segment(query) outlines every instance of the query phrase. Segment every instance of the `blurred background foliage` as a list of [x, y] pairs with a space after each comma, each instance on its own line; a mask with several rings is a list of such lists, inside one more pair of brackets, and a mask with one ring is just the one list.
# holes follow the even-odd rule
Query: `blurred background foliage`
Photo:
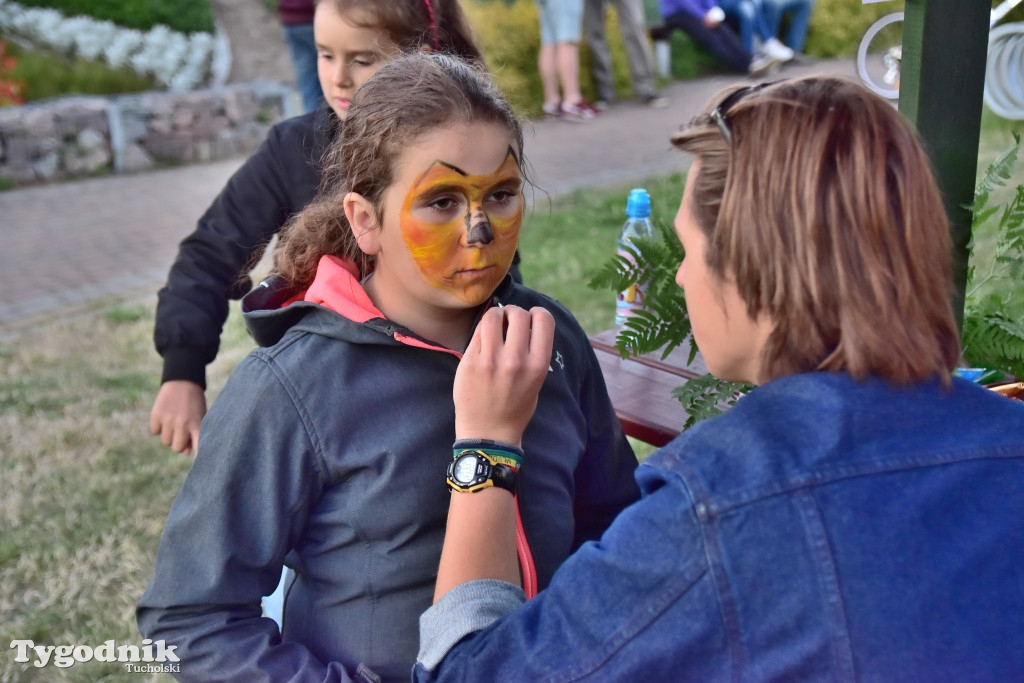
[[[522, 115], [539, 115], [542, 92], [537, 66], [539, 35], [535, 0], [461, 0], [499, 87]], [[24, 81], [26, 102], [63, 93], [110, 94], [151, 89], [157, 86], [147, 79], [141, 79], [126, 70], [112, 71], [100, 62], [90, 63], [22, 45], [8, 39], [8, 53], [16, 57], [17, 65], [10, 76]], [[180, 32], [213, 31], [215, 14], [208, 0], [20, 0], [22, 5], [57, 9], [67, 15], [83, 14], [145, 31], [160, 23]], [[903, 3], [896, 0], [863, 4], [861, 0], [816, 0], [805, 51], [811, 59], [852, 56], [865, 29], [882, 14], [902, 9]], [[723, 67], [679, 30], [671, 34], [671, 79], [688, 79], [722, 71]], [[606, 31], [615, 71], [617, 96], [625, 100], [632, 96], [627, 60], [619, 32], [616, 12], [608, 11]], [[583, 42], [580, 52], [581, 85], [585, 96], [594, 100], [593, 86], [588, 77], [591, 54]], [[649, 26], [659, 25], [658, 0], [644, 0]], [[1024, 6], [1020, 6], [1006, 20], [1024, 19]], [[271, 9], [276, 0], [262, 0]]]
[[[541, 112], [542, 89], [537, 67], [539, 44], [538, 20], [535, 0], [463, 0], [463, 6], [473, 26], [488, 63], [501, 89], [522, 114], [535, 115]], [[860, 40], [869, 26], [882, 15], [903, 9], [903, 2], [896, 0], [863, 4], [862, 0], [816, 0], [806, 44], [806, 55], [811, 58], [853, 57]], [[675, 30], [671, 35], [671, 78], [684, 80], [724, 71], [724, 67], [705, 51], [695, 45], [685, 33]], [[619, 31], [616, 12], [609, 10], [606, 19], [606, 34], [614, 66], [617, 98], [626, 99], [632, 96], [627, 59]], [[590, 54], [585, 42], [581, 44], [580, 59], [581, 84], [585, 98], [596, 99], [589, 77]], [[657, 0], [644, 0], [649, 27], [658, 26], [661, 21]], [[1004, 21], [1024, 20], [1024, 4], [1011, 12]]]
[[112, 95], [160, 89], [160, 85], [152, 78], [143, 76], [126, 67], [115, 68], [96, 60], [88, 60], [32, 48], [9, 40], [6, 44], [6, 53], [15, 59], [15, 65], [9, 75], [23, 84], [23, 100], [27, 102], [69, 94]]
[[159, 24], [181, 33], [214, 32], [214, 15], [212, 6], [208, 0], [16, 0], [22, 6], [54, 9], [67, 16], [86, 15], [98, 20], [107, 20], [126, 28], [132, 28], [146, 31]]
[[[542, 90], [537, 65], [539, 42], [538, 20], [535, 0], [463, 0], [463, 6], [475, 31], [488, 64], [503, 92], [522, 114], [535, 115], [541, 112]], [[865, 5], [859, 0], [817, 0], [808, 34], [807, 55], [813, 58], [852, 56], [865, 30], [880, 15], [903, 8], [901, 2], [884, 2]], [[676, 31], [671, 34], [671, 77], [677, 79], [688, 79], [723, 71], [724, 67], [706, 52], [695, 45], [684, 32]], [[617, 16], [613, 9], [606, 15], [606, 34], [614, 65], [617, 97], [626, 99], [632, 96], [626, 55], [619, 31]], [[593, 85], [586, 76], [589, 72], [590, 54], [584, 41], [580, 51], [581, 86], [585, 97], [594, 99]], [[644, 0], [649, 26], [657, 26], [661, 21], [656, 0]]]

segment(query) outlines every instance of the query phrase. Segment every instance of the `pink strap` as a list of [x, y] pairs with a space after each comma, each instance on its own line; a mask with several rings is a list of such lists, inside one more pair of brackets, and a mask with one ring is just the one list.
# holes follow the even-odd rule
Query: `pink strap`
[[537, 572], [532, 552], [527, 539], [520, 511], [518, 495], [515, 499], [516, 525], [516, 544], [524, 593], [527, 599], [531, 599], [537, 595], [538, 589]]
[[435, 51], [440, 51], [439, 33], [434, 11], [431, 0], [424, 0], [427, 10], [430, 24], [432, 40], [432, 46]]

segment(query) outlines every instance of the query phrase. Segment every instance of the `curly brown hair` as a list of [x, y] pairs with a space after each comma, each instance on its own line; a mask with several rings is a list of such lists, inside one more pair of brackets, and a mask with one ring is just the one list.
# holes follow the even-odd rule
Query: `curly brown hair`
[[858, 378], [871, 374], [902, 384], [937, 375], [947, 381], [960, 356], [959, 334], [953, 311], [951, 239], [941, 196], [927, 157], [909, 124], [891, 105], [853, 81], [832, 77], [805, 77], [723, 94], [691, 126], [673, 135], [672, 144], [701, 160], [693, 191], [694, 218], [707, 237], [706, 262], [718, 278], [734, 280], [752, 318], [765, 312], [774, 324], [761, 358], [761, 380], [800, 372], [845, 371]]
[[425, 134], [458, 123], [486, 122], [502, 125], [512, 134], [521, 168], [525, 169], [522, 124], [485, 71], [471, 64], [444, 54], [414, 52], [386, 65], [362, 85], [354, 97], [342, 134], [325, 155], [322, 181], [316, 198], [284, 227], [275, 256], [275, 271], [297, 289], [306, 288], [312, 283], [320, 257], [327, 255], [338, 256], [357, 264], [363, 276], [373, 268], [372, 259], [360, 250], [344, 213], [344, 198], [350, 192], [358, 193], [372, 204], [378, 216], [382, 215], [384, 193], [393, 182], [395, 166], [401, 151]]

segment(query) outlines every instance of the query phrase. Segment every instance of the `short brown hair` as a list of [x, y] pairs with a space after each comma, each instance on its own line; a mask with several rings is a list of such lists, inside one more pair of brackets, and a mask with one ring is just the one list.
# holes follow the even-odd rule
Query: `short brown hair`
[[331, 2], [338, 11], [349, 16], [351, 9], [363, 10], [371, 20], [360, 26], [378, 29], [385, 32], [392, 41], [404, 51], [413, 51], [428, 45], [435, 51], [454, 55], [464, 60], [483, 65], [484, 59], [474, 39], [471, 28], [458, 0], [317, 0], [317, 2]]
[[372, 270], [372, 261], [360, 250], [344, 213], [344, 198], [350, 191], [360, 194], [374, 206], [378, 216], [382, 215], [384, 194], [394, 180], [394, 168], [400, 152], [423, 135], [456, 123], [487, 122], [504, 126], [513, 137], [517, 156], [525, 179], [526, 162], [523, 156], [523, 133], [520, 120], [484, 71], [459, 59], [441, 54], [414, 52], [384, 66], [361, 86], [353, 98], [343, 131], [325, 155], [322, 181], [316, 198], [287, 224], [281, 234], [281, 242], [275, 254], [275, 271], [297, 288], [307, 288], [314, 278], [319, 259], [325, 254], [349, 259], [359, 266], [363, 275]]
[[959, 334], [952, 307], [951, 237], [941, 198], [927, 158], [910, 126], [888, 103], [853, 81], [831, 77], [806, 77], [753, 88], [746, 95], [727, 90], [715, 103], [733, 100], [722, 114], [731, 142], [711, 116], [716, 106], [671, 138], [675, 147], [694, 154], [702, 162], [692, 191], [694, 218], [707, 237], [707, 263], [716, 277], [734, 280], [752, 318], [766, 313], [774, 324], [761, 358], [761, 381], [789, 374], [813, 371], [844, 371], [860, 379], [871, 374], [902, 384], [938, 375], [946, 382], [960, 355]]

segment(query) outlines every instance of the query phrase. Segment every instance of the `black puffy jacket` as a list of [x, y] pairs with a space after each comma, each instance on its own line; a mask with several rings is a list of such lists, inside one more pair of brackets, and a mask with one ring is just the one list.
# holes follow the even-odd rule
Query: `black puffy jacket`
[[305, 207], [314, 198], [320, 179], [320, 158], [341, 129], [341, 123], [329, 107], [323, 106], [313, 112], [286, 120], [273, 126], [259, 149], [239, 168], [200, 219], [194, 232], [181, 242], [177, 258], [171, 268], [166, 286], [159, 291], [154, 334], [155, 347], [163, 358], [164, 366], [161, 381], [190, 380], [205, 388], [205, 366], [216, 357], [221, 332], [228, 313], [229, 299], [239, 299], [252, 288], [248, 272], [259, 260], [272, 237], [280, 231], [290, 217]]

